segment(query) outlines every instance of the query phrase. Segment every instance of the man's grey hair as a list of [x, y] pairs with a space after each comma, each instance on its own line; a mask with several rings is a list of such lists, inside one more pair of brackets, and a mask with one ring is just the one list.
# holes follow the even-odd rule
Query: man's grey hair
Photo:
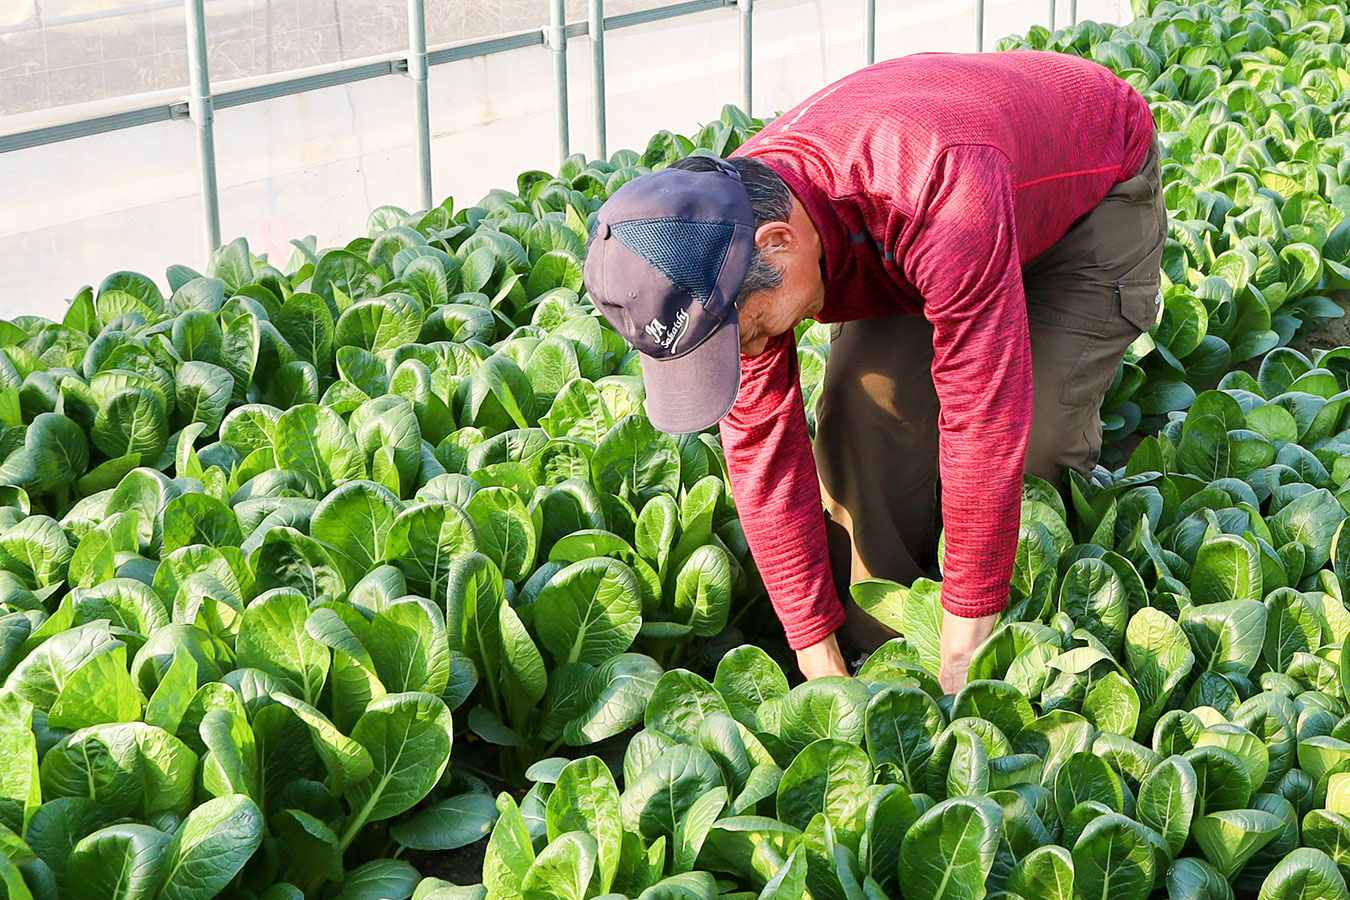
[[[767, 222], [788, 221], [792, 208], [792, 194], [783, 179], [766, 164], [753, 158], [738, 157], [727, 160], [738, 172], [749, 196], [757, 228]], [[775, 289], [781, 285], [783, 277], [781, 272], [765, 259], [757, 246], [752, 253], [749, 268], [736, 300], [737, 309], [742, 307], [749, 297], [758, 291]], [[672, 168], [694, 171], [717, 171], [721, 167], [712, 159], [705, 156], [691, 156], [673, 164]]]

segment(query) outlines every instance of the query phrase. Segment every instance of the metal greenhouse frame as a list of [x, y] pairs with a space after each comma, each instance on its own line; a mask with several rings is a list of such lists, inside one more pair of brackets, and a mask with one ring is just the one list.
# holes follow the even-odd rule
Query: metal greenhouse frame
[[[291, 76], [259, 85], [213, 93], [207, 64], [207, 36], [204, 0], [184, 0], [190, 89], [185, 98], [0, 136], [0, 153], [26, 149], [167, 120], [190, 119], [196, 129], [199, 186], [207, 255], [220, 245], [220, 217], [214, 146], [214, 111], [391, 75], [407, 74], [414, 86], [415, 142], [421, 201], [425, 208], [433, 205], [428, 69], [432, 66], [540, 45], [552, 52], [556, 140], [559, 159], [569, 156], [567, 38], [590, 35], [595, 144], [601, 156], [607, 153], [604, 35], [610, 31], [734, 6], [739, 12], [741, 96], [742, 107], [750, 112], [752, 92], [754, 0], [685, 0], [656, 8], [612, 16], [604, 15], [604, 0], [589, 0], [587, 21], [566, 23], [564, 0], [549, 0], [549, 25], [448, 46], [428, 52], [424, 0], [408, 0], [409, 46], [406, 55], [389, 59], [348, 63], [321, 72]], [[877, 0], [865, 0], [865, 63], [875, 62]], [[973, 0], [974, 49], [983, 51], [985, 0]], [[1077, 0], [1068, 0], [1069, 24], [1077, 24]], [[1048, 22], [1056, 23], [1056, 0], [1048, 0]]]

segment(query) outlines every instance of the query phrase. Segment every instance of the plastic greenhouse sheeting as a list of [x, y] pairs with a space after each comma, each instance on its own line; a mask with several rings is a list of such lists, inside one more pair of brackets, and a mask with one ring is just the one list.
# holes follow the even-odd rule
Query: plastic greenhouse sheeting
[[[194, 137], [191, 125], [182, 119], [0, 154], [0, 181], [6, 201], [0, 209], [0, 316], [57, 315], [77, 288], [119, 268], [159, 273], [170, 263], [203, 264]], [[418, 206], [411, 86], [406, 78], [389, 76], [216, 111], [216, 140], [223, 237], [245, 236], [252, 247], [284, 260], [291, 254], [290, 239], [314, 233], [322, 246], [359, 231], [369, 210], [384, 203]], [[0, 9], [0, 135], [140, 105], [180, 100], [187, 77], [180, 0], [23, 0]], [[433, 66], [429, 80], [435, 194], [469, 202], [527, 169], [556, 167], [551, 58], [541, 46]], [[609, 149], [638, 145], [662, 128], [688, 130], [740, 96], [737, 10], [731, 7], [606, 33]], [[399, 56], [407, 38], [405, 0], [208, 0], [206, 5], [213, 90], [232, 89], [362, 58]], [[754, 17], [754, 112], [768, 115], [864, 64], [864, 0], [759, 0]], [[974, 46], [970, 4], [905, 0], [878, 4], [877, 58], [929, 50], [968, 51]], [[426, 0], [430, 46], [540, 26], [548, 18], [545, 0], [468, 3], [463, 0]], [[583, 37], [568, 45], [572, 151], [592, 152], [589, 45]], [[990, 1], [985, 14], [985, 48], [1002, 36], [1047, 21], [1047, 0]], [[1131, 14], [1123, 0], [1081, 0], [1079, 18], [1123, 23]], [[609, 0], [606, 15], [663, 5], [655, 0]], [[585, 21], [585, 0], [568, 0], [568, 21]], [[1059, 25], [1067, 24], [1067, 0], [1057, 3]]]

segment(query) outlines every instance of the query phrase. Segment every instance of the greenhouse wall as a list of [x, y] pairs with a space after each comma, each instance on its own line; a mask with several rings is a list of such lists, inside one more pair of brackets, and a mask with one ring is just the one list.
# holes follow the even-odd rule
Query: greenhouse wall
[[[34, 314], [58, 317], [77, 288], [120, 268], [142, 271], [159, 279], [169, 263], [205, 264], [194, 128], [183, 118], [0, 154], [0, 317]], [[420, 207], [414, 143], [412, 86], [406, 77], [389, 76], [216, 111], [215, 131], [222, 237], [245, 236], [253, 250], [284, 264], [291, 254], [290, 239], [314, 233], [323, 247], [362, 232], [369, 209], [384, 204]], [[557, 167], [551, 53], [537, 46], [433, 66], [429, 76], [434, 196], [470, 203], [494, 186], [512, 186], [520, 170]], [[728, 7], [606, 33], [608, 148], [639, 147], [660, 128], [688, 131], [741, 98], [738, 13]], [[35, 0], [22, 0], [0, 18], [0, 135], [182, 97], [182, 7], [176, 0], [136, 4], [154, 38], [137, 71], [117, 67], [118, 31], [99, 33], [99, 68], [73, 73], [51, 61], [74, 46], [51, 39], [27, 62], [16, 53], [27, 22], [37, 22]], [[865, 63], [863, 0], [759, 0], [754, 11], [754, 113], [770, 115]], [[324, 26], [289, 18], [266, 42], [241, 38], [240, 11], [256, 27], [265, 1], [211, 0], [207, 5], [213, 87], [234, 89], [275, 79], [279, 59], [334, 66], [367, 56], [398, 57], [407, 25], [387, 3], [376, 12]], [[877, 4], [877, 59], [924, 51], [970, 51], [974, 45], [972, 6], [943, 0], [884, 0]], [[428, 40], [442, 43], [541, 24], [547, 15], [544, 2], [471, 4], [459, 0], [427, 2]], [[594, 153], [589, 44], [583, 36], [568, 41], [571, 151]], [[1047, 0], [992, 0], [985, 6], [985, 46], [1048, 19]], [[1121, 23], [1130, 17], [1128, 0], [1079, 0], [1078, 18]], [[94, 21], [102, 2], [62, 0], [66, 20]], [[607, 15], [661, 4], [631, 0], [607, 4]], [[569, 21], [584, 21], [584, 3], [570, 2]], [[1059, 0], [1058, 25], [1068, 24], [1068, 1]]]

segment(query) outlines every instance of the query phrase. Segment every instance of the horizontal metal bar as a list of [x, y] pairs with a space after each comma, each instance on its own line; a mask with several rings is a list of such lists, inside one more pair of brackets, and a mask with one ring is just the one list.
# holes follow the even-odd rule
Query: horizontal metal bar
[[[214, 108], [223, 109], [361, 81], [406, 72], [406, 58], [400, 57], [355, 63], [317, 73], [297, 76], [214, 94]], [[183, 117], [183, 102], [176, 100], [101, 116], [27, 130], [0, 136], [0, 154]], [[446, 47], [427, 53], [427, 64], [431, 66], [545, 44], [542, 29], [524, 31]], [[629, 27], [727, 7], [725, 0], [688, 0], [680, 3], [604, 18], [605, 31]], [[566, 25], [567, 37], [587, 35], [588, 29], [586, 21]]]
[[542, 29], [536, 28], [530, 30], [443, 48], [428, 53], [428, 65], [436, 65], [534, 46], [541, 46], [545, 43]]
[[186, 104], [174, 103], [128, 110], [122, 112], [55, 125], [42, 127], [7, 135], [0, 135], [0, 153], [18, 150], [75, 139], [116, 130], [150, 124], [183, 117], [181, 111]]
[[[187, 105], [182, 100], [133, 109], [97, 117], [37, 128], [8, 135], [0, 135], [0, 153], [24, 149], [185, 117]], [[214, 94], [214, 109], [230, 108], [325, 88], [343, 85], [406, 71], [406, 61], [402, 58], [355, 65]]]
[[218, 109], [238, 106], [325, 88], [339, 86], [406, 71], [406, 61], [402, 58], [395, 60], [385, 60], [316, 73], [229, 91], [222, 91], [214, 95], [214, 107]]
[[608, 30], [646, 24], [671, 18], [734, 6], [734, 0], [730, 4], [724, 0], [687, 0], [684, 2], [607, 17], [604, 22], [604, 29]]

